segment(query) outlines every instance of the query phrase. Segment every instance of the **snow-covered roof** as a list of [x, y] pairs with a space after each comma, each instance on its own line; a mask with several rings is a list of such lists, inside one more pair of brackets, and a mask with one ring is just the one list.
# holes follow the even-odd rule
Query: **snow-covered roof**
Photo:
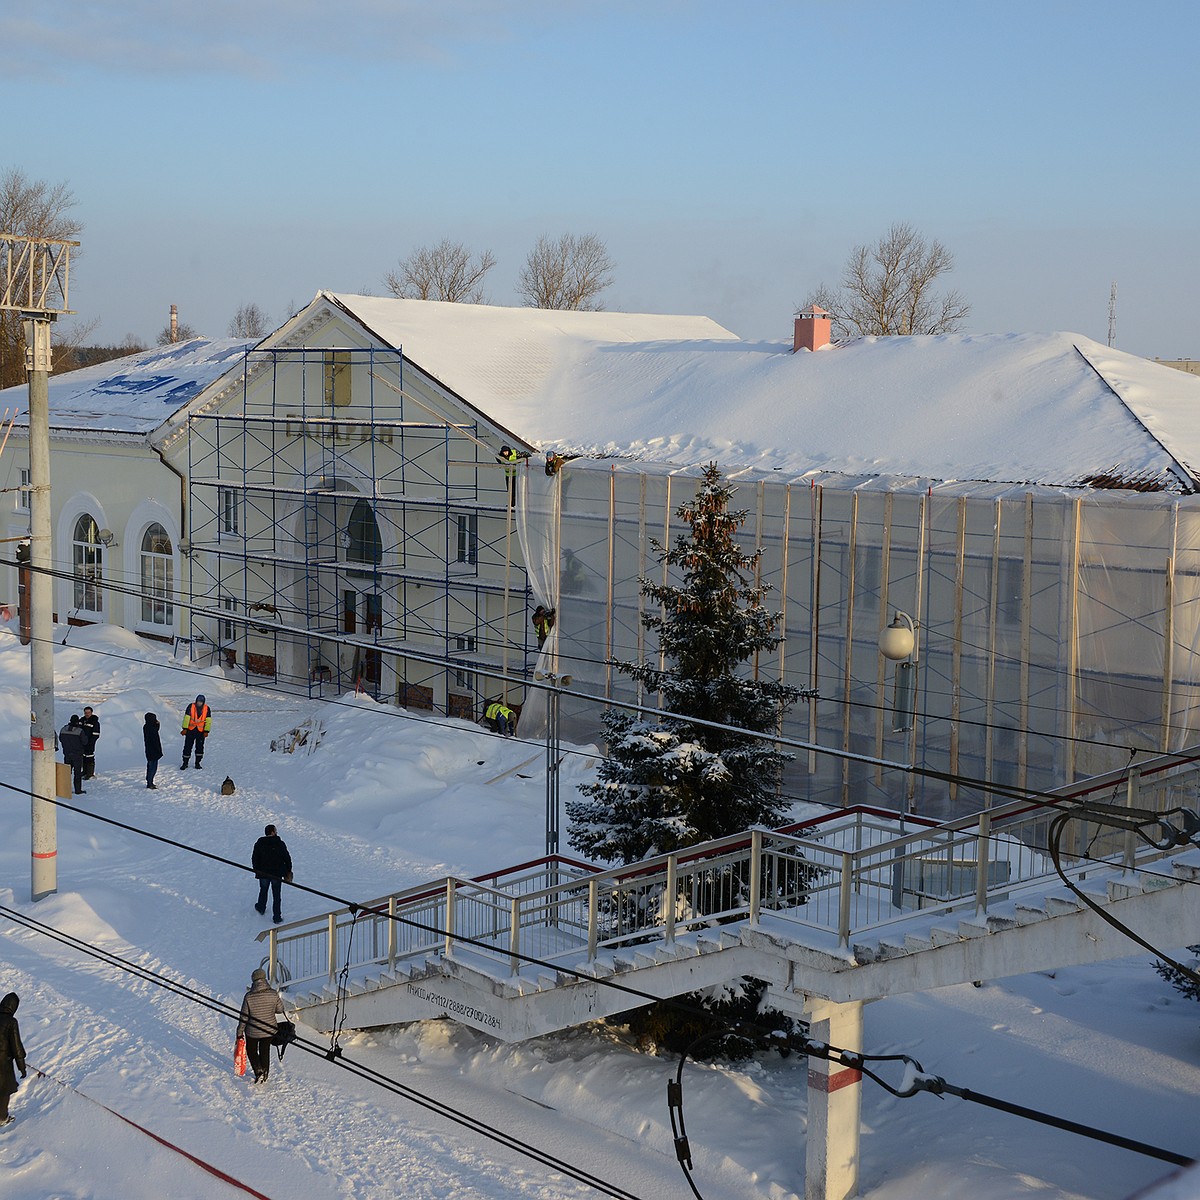
[[686, 465], [715, 460], [726, 470], [752, 466], [795, 474], [820, 471], [1069, 486], [1095, 480], [1189, 491], [1200, 485], [1200, 379], [1070, 333], [871, 337], [798, 354], [786, 343], [747, 343], [704, 317], [562, 312], [323, 294], [426, 372], [533, 446], [592, 455], [621, 456]]
[[[237, 338], [214, 340], [198, 338], [157, 348], [48, 378], [48, 395], [51, 428], [99, 434], [145, 434], [155, 429], [222, 375], [241, 367], [244, 351], [256, 341]], [[28, 423], [28, 390], [23, 384], [0, 392], [0, 404], [18, 412], [16, 423], [19, 427]]]
[[[541, 310], [322, 293], [262, 345], [281, 344], [299, 335], [318, 311], [343, 313], [513, 436], [536, 448], [688, 466], [714, 460], [727, 471], [753, 467], [796, 475], [818, 472], [1057, 486], [1156, 486], [1175, 491], [1200, 490], [1200, 379], [1069, 333], [867, 338], [793, 354], [790, 342], [745, 342], [707, 317]], [[157, 429], [223, 376], [240, 371], [248, 340], [194, 340], [50, 378], [51, 423], [54, 428], [144, 434]], [[24, 387], [0, 392], [0, 399], [24, 414], [28, 397]]]

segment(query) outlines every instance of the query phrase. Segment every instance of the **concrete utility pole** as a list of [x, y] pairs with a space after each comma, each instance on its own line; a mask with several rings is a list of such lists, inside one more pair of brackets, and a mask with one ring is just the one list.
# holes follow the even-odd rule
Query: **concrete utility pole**
[[35, 901], [57, 892], [56, 808], [48, 799], [56, 795], [56, 764], [53, 643], [52, 550], [48, 383], [51, 366], [50, 327], [55, 315], [47, 313], [27, 314], [24, 319], [29, 395], [30, 515], [31, 526], [30, 555], [31, 709], [30, 745], [31, 753], [31, 898]]
[[34, 902], [57, 892], [56, 776], [53, 653], [52, 528], [50, 473], [48, 379], [51, 368], [50, 326], [60, 313], [67, 313], [70, 248], [79, 242], [42, 239], [0, 233], [0, 309], [20, 311], [25, 335], [29, 401], [30, 508], [29, 585], [31, 656], [31, 897]]

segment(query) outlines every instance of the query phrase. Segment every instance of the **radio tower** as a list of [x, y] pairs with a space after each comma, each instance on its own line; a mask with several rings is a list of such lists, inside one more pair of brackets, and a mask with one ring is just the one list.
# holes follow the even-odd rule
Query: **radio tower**
[[1110, 348], [1114, 345], [1115, 339], [1117, 285], [1115, 281], [1111, 285], [1109, 304], [1108, 337], [1107, 343]]

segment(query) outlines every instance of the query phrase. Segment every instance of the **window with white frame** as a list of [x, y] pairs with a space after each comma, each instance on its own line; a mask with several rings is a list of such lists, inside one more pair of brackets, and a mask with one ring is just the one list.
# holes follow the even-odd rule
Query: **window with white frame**
[[29, 512], [31, 504], [31, 472], [29, 468], [20, 468], [20, 481], [16, 497], [16, 510], [24, 512]]
[[72, 547], [73, 591], [73, 606], [75, 610], [98, 614], [103, 613], [103, 565], [104, 547], [99, 538], [99, 527], [91, 514], [84, 514], [77, 519], [73, 532]]
[[[455, 635], [455, 648], [459, 653], [474, 654], [476, 647], [476, 640], [474, 636], [466, 635]], [[457, 669], [455, 673], [455, 685], [466, 690], [474, 690], [475, 684], [475, 673], [462, 669]]]
[[141, 576], [141, 619], [143, 623], [161, 627], [171, 627], [173, 623], [173, 559], [171, 542], [164, 528], [156, 523], [150, 526], [143, 535], [140, 554]]
[[478, 514], [457, 514], [457, 562], [472, 565], [477, 564], [478, 554]]
[[[237, 641], [238, 625], [234, 620], [228, 618], [219, 620], [219, 641], [222, 646], [229, 645]], [[220, 599], [220, 606], [225, 612], [236, 613], [239, 607], [236, 599], [230, 596], [222, 595]]]
[[240, 497], [237, 490], [229, 487], [218, 487], [219, 530], [222, 535], [236, 536], [240, 534]]

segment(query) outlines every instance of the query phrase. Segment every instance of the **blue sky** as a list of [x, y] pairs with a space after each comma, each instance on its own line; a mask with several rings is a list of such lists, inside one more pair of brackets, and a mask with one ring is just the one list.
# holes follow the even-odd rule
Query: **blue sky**
[[272, 0], [24, 4], [0, 0], [10, 118], [0, 168], [71, 185], [85, 229], [70, 295], [82, 319], [100, 318], [97, 340], [153, 339], [175, 301], [185, 322], [220, 337], [239, 303], [255, 302], [278, 322], [322, 288], [384, 294], [383, 275], [416, 247], [448, 237], [497, 257], [487, 285], [492, 303], [517, 303], [513, 287], [526, 253], [540, 234], [597, 233], [618, 265], [605, 306], [630, 311], [705, 313], [748, 339], [789, 338], [792, 311], [818, 282], [835, 283], [851, 246], [876, 240], [893, 221], [908, 221], [955, 252], [958, 267], [946, 281], [971, 301], [970, 332], [1070, 329], [1105, 342], [1111, 282], [1118, 283], [1116, 345], [1147, 357], [1200, 357], [1195, 68], [1200, 6], [1190, 2], [853, 2], [546, 0]]

